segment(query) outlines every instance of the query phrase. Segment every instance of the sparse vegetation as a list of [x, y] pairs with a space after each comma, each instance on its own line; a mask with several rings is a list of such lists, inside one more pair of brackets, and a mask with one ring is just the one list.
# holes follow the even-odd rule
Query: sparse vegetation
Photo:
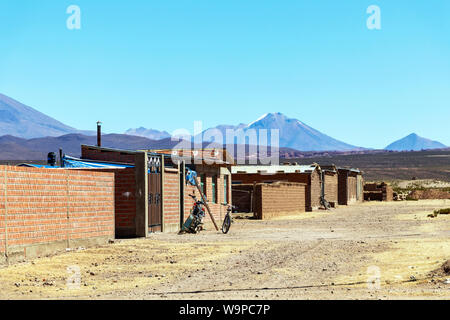
[[450, 214], [450, 208], [445, 208], [447, 209], [442, 209], [436, 210], [431, 214], [427, 216], [431, 218], [435, 218], [439, 215], [445, 215]]
[[446, 208], [446, 209], [435, 210], [434, 213], [445, 215], [446, 214], [450, 214], [450, 208]]

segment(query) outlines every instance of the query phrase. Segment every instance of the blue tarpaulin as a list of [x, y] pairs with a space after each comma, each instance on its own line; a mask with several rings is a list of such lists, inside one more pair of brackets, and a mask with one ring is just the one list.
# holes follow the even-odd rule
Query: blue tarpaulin
[[83, 160], [68, 156], [64, 156], [63, 159], [63, 166], [66, 168], [106, 168], [104, 169], [111, 168], [134, 168], [134, 165], [116, 164], [108, 163], [96, 161]]

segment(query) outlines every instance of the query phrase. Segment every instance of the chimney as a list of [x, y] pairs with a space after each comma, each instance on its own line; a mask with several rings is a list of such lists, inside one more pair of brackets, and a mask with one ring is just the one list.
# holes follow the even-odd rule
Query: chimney
[[99, 120], [97, 123], [97, 146], [100, 147], [101, 147], [101, 124], [102, 124]]

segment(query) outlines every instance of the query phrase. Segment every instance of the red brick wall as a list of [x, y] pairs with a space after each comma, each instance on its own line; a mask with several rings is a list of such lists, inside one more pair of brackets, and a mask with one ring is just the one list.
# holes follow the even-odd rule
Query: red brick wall
[[305, 205], [306, 185], [297, 183], [276, 183], [274, 184], [259, 184], [255, 185], [254, 197], [255, 205], [255, 218], [263, 220], [285, 215], [305, 212], [306, 204]]
[[115, 227], [116, 237], [136, 237], [136, 185], [135, 168], [119, 168], [117, 169], [70, 169], [72, 170], [113, 173], [115, 178], [114, 195], [115, 193]]
[[122, 152], [111, 150], [103, 150], [82, 145], [81, 148], [81, 158], [84, 159], [103, 161], [125, 163], [134, 164], [136, 160], [135, 159], [135, 154]]
[[163, 219], [163, 228], [164, 232], [168, 232], [175, 231], [179, 230], [180, 220], [179, 193], [180, 191], [180, 178], [177, 169], [166, 169], [164, 174], [163, 193], [163, 210], [164, 214]]
[[69, 247], [73, 244], [79, 243], [79, 240], [87, 240], [95, 238], [114, 238], [114, 175], [110, 173], [72, 171], [60, 169], [39, 169], [4, 166], [0, 166], [0, 252], [5, 252], [7, 240], [8, 252], [18, 252], [25, 257], [28, 257], [27, 249], [31, 252], [31, 246], [56, 242], [63, 242], [65, 247]]
[[[164, 198], [163, 202], [164, 210], [163, 209], [164, 232], [174, 232], [179, 230], [180, 222], [180, 207], [179, 203], [180, 195], [180, 188], [179, 175], [177, 170], [166, 168], [164, 176]], [[219, 226], [219, 228], [225, 213], [225, 208], [219, 204], [223, 201], [223, 177], [218, 177], [218, 184], [217, 188], [218, 198], [218, 203], [212, 203], [212, 175], [206, 174], [206, 186], [208, 197], [208, 203], [214, 217]], [[196, 187], [187, 184], [184, 188], [184, 220], [186, 220], [189, 215], [194, 204], [194, 200], [188, 195], [191, 194], [195, 195], [201, 201], [201, 197]], [[212, 223], [208, 213], [206, 213], [205, 223], [208, 224]]]

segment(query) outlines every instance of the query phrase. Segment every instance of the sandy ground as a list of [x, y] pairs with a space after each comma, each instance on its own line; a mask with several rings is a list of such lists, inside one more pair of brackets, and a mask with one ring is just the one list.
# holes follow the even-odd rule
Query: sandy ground
[[306, 213], [270, 221], [236, 219], [229, 234], [225, 235], [210, 230], [198, 235], [155, 234], [148, 239], [122, 240], [102, 247], [70, 252], [0, 269], [0, 299], [256, 299], [450, 299], [450, 275], [440, 274], [432, 276], [430, 272], [439, 268], [450, 256], [450, 215], [442, 215], [432, 219], [427, 217], [434, 209], [450, 207], [449, 199], [389, 203], [365, 203], [323, 212]]

